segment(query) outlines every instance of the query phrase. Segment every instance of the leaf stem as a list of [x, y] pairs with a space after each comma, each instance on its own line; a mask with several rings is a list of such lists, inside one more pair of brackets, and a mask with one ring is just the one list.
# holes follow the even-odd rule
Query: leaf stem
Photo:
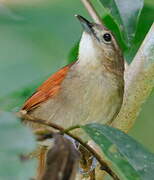
[[27, 114], [23, 114], [20, 118], [26, 121], [32, 122], [33, 123], [37, 123], [51, 127], [58, 130], [63, 133], [67, 134], [68, 135], [78, 142], [92, 154], [97, 160], [103, 168], [105, 172], [106, 171], [114, 180], [121, 180], [118, 177], [112, 170], [108, 165], [107, 163], [102, 160], [102, 159], [93, 148], [88, 145], [87, 143], [83, 142], [83, 140], [79, 137], [78, 137], [68, 131], [81, 127], [78, 125], [65, 130], [64, 128], [54, 123], [48, 122], [42, 119], [33, 117]]
[[65, 134], [73, 130], [77, 129], [81, 127], [80, 125], [74, 125], [76, 126], [72, 126], [64, 130], [63, 133], [65, 133]]

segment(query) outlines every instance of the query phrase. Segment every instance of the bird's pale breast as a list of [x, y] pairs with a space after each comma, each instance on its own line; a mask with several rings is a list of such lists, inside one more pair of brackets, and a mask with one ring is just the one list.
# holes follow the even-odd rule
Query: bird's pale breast
[[91, 68], [83, 70], [79, 68], [76, 68], [77, 64], [75, 64], [71, 68], [61, 86], [61, 88], [57, 95], [53, 98], [49, 99], [31, 112], [32, 115], [58, 124], [66, 128], [67, 128], [73, 125], [80, 124], [84, 124], [88, 123], [97, 122], [105, 124], [106, 123], [110, 123], [117, 114], [121, 106], [123, 97], [123, 77], [118, 77], [114, 74], [109, 73], [101, 68], [95, 69]]

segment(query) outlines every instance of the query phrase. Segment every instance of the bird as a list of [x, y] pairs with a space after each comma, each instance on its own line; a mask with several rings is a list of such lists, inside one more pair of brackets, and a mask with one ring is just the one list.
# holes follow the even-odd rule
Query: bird
[[[83, 125], [89, 123], [94, 123], [111, 124], [119, 112], [123, 101], [124, 87], [124, 60], [122, 52], [112, 32], [103, 25], [97, 24], [89, 21], [80, 15], [75, 15], [80, 22], [83, 28], [83, 31], [79, 45], [78, 57], [76, 61], [62, 68], [48, 78], [24, 104], [21, 109], [20, 112], [36, 118], [40, 118], [50, 122], [56, 123], [65, 129], [78, 124]], [[32, 124], [34, 129], [38, 128], [36, 124]]]

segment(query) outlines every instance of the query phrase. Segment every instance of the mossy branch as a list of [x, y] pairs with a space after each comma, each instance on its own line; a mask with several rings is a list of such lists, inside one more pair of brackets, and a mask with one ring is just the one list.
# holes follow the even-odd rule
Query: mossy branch
[[125, 132], [128, 132], [135, 122], [136, 119], [140, 111], [142, 104], [146, 101], [152, 90], [154, 86], [154, 24], [153, 24], [150, 29], [143, 42], [134, 59], [130, 65], [127, 69], [125, 73], [125, 90], [123, 104], [121, 109], [120, 112], [117, 117], [113, 122], [113, 127], [118, 128]]

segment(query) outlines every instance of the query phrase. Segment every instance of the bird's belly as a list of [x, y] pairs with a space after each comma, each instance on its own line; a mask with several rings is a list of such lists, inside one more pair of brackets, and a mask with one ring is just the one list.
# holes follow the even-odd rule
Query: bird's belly
[[93, 84], [91, 86], [87, 86], [83, 84], [73, 85], [72, 83], [72, 88], [70, 85], [70, 89], [62, 89], [56, 97], [52, 99], [50, 99], [35, 110], [32, 114], [37, 117], [56, 123], [66, 128], [73, 126], [77, 124], [85, 124], [94, 122], [106, 124], [112, 121], [119, 111], [122, 101], [122, 96], [119, 92], [119, 88], [114, 88], [109, 85], [105, 86], [101, 86], [94, 87]]

